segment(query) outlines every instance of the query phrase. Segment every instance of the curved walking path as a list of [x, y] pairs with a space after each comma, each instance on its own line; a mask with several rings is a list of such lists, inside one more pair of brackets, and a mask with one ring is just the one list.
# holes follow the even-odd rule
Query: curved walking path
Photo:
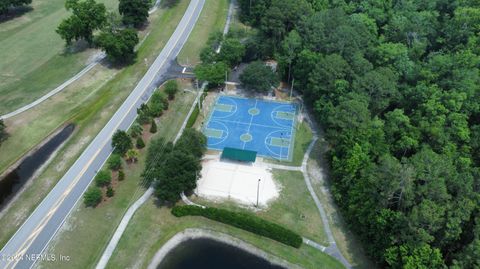
[[122, 219], [105, 251], [95, 269], [101, 269], [105, 268], [119, 241], [129, 222], [138, 208], [145, 203], [152, 194], [154, 190], [151, 186], [128, 210]]
[[64, 90], [68, 86], [80, 78], [92, 69], [102, 60], [107, 56], [103, 52], [98, 54], [95, 58], [93, 62], [88, 65], [82, 70], [74, 76], [69, 79], [53, 90], [44, 95], [36, 100], [7, 114], [0, 116], [0, 119], [7, 119], [13, 117], [34, 107], [38, 105], [53, 96]]
[[[13, 111], [6, 114], [0, 116], [1, 120], [7, 119], [13, 117], [30, 109], [38, 105], [46, 100], [62, 91], [71, 84], [79, 79], [91, 70], [104, 59], [106, 58], [106, 54], [103, 52], [97, 54], [92, 62], [85, 67], [78, 73], [54, 89], [41, 97], [30, 103]], [[149, 11], [149, 15], [150, 14], [154, 13], [158, 8], [162, 0], [157, 0], [154, 5]]]

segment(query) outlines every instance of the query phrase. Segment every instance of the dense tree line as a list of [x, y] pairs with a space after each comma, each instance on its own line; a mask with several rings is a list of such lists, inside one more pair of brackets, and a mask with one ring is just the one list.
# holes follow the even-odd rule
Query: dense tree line
[[8, 13], [10, 8], [16, 8], [31, 4], [32, 0], [0, 0], [0, 15], [3, 15]]
[[333, 194], [351, 228], [360, 236], [367, 252], [381, 267], [400, 268], [480, 268], [480, 49], [480, 2], [459, 0], [404, 1], [362, 0], [240, 0], [241, 20], [255, 27], [254, 34], [245, 42], [247, 58], [276, 58], [285, 81], [295, 80], [295, 89], [303, 93], [316, 118], [323, 126], [330, 145], [328, 156], [332, 170]]

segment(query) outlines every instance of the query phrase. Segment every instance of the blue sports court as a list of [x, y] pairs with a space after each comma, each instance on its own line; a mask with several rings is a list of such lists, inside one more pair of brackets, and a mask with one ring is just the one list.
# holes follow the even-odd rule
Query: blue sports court
[[207, 123], [204, 127], [204, 133], [208, 139], [208, 148], [221, 151], [226, 147], [256, 151], [258, 156], [266, 157], [284, 161], [291, 161], [293, 156], [295, 125], [297, 106], [292, 103], [288, 103], [245, 98], [229, 96], [220, 96], [216, 102]]

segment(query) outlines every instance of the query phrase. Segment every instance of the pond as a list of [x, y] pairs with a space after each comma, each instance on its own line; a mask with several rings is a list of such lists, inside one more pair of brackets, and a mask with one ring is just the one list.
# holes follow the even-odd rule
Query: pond
[[241, 249], [215, 240], [202, 238], [203, 239], [191, 239], [181, 243], [171, 250], [157, 267], [159, 269], [184, 269], [188, 268], [197, 269], [279, 269], [284, 269], [284, 267], [273, 265], [265, 259], [249, 253]]
[[72, 123], [54, 136], [47, 142], [32, 154], [24, 159], [14, 170], [5, 176], [5, 178], [0, 179], [0, 211], [8, 202], [32, 177], [37, 170], [39, 168], [46, 162], [53, 152], [55, 152], [60, 145], [71, 135], [75, 127]]

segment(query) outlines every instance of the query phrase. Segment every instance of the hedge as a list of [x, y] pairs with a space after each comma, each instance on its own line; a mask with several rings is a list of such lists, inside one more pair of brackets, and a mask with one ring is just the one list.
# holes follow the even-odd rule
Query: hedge
[[[198, 106], [199, 105], [196, 105], [189, 118], [187, 122], [187, 123], [186, 127], [189, 128], [193, 127], [197, 119], [200, 112]], [[200, 102], [202, 105], [205, 98], [208, 94], [209, 93], [205, 92], [201, 95], [200, 100]]]
[[212, 220], [216, 221], [236, 227], [274, 240], [293, 247], [298, 248], [301, 246], [303, 240], [301, 236], [294, 232], [279, 225], [260, 218], [251, 214], [235, 212], [211, 207], [203, 208], [191, 205], [184, 206], [175, 206], [172, 210], [172, 214], [177, 217], [190, 216], [202, 216]]
[[195, 106], [195, 107], [187, 122], [187, 123], [186, 127], [189, 128], [193, 127], [193, 126], [195, 123], [198, 117], [199, 113], [199, 111], [198, 106]]

